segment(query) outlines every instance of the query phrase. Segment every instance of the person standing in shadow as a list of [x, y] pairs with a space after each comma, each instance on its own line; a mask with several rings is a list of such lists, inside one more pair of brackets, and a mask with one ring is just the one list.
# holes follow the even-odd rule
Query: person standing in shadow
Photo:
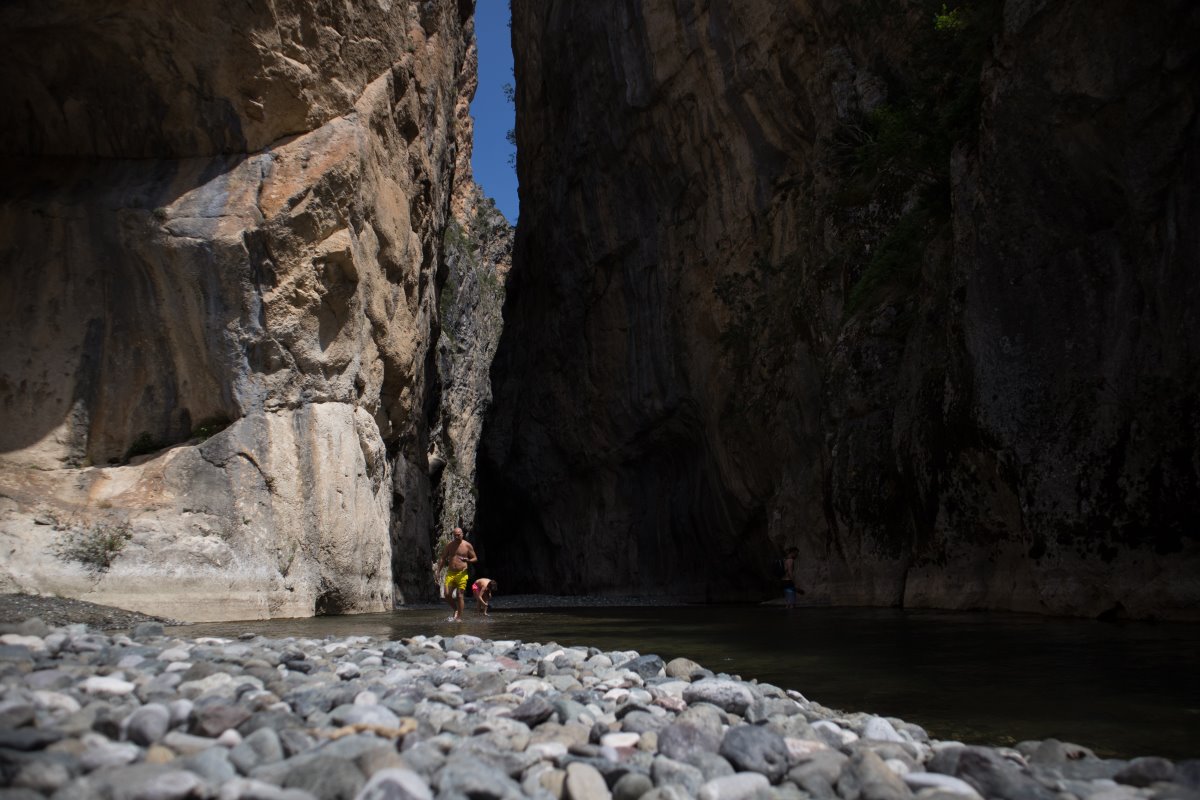
[[783, 561], [782, 585], [786, 609], [794, 609], [796, 602], [796, 590], [794, 579], [796, 561], [799, 554], [799, 549], [793, 546], [785, 550]]

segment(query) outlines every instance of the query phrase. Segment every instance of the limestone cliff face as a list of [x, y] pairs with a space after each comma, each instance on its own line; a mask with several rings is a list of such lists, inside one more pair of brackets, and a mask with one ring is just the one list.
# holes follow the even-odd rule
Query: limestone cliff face
[[643, 592], [740, 599], [774, 595], [765, 562], [784, 545], [801, 547], [800, 583], [814, 602], [1194, 617], [1200, 610], [1200, 464], [1197, 459], [1200, 288], [1192, 278], [1198, 249], [1200, 13], [1189, 3], [1003, 2], [964, 4], [843, 2], [646, 2], [619, 6], [514, 0], [521, 208], [504, 334], [495, 366], [497, 406], [485, 436], [479, 521], [487, 560], [514, 589]]
[[444, 238], [445, 279], [439, 301], [440, 334], [437, 343], [437, 362], [439, 413], [430, 432], [430, 455], [435, 485], [434, 498], [440, 536], [434, 547], [436, 558], [456, 527], [463, 527], [469, 536], [474, 524], [477, 503], [476, 458], [486, 413], [492, 401], [490, 369], [501, 334], [505, 282], [510, 269], [514, 231], [492, 201], [475, 192], [460, 218], [449, 223]]
[[[427, 457], [433, 416], [443, 230], [471, 187], [469, 101], [476, 85], [471, 1], [328, 4], [300, 0], [174, 4], [121, 0], [111, 2], [15, 3], [0, 9], [0, 103], [10, 111], [0, 129], [6, 177], [0, 197], [0, 410], [0, 590], [50, 591], [186, 619], [246, 618], [376, 610], [430, 592], [429, 545], [435, 514]], [[132, 536], [109, 571], [96, 576], [48, 554], [57, 535], [128, 522]]]

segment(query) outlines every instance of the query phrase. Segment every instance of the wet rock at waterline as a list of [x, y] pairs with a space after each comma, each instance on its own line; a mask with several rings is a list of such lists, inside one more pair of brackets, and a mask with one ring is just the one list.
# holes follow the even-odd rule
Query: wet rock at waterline
[[1194, 796], [1200, 789], [1198, 763], [1147, 757], [1129, 761], [1097, 758], [1085, 747], [1048, 740], [1004, 749], [933, 740], [913, 723], [826, 708], [796, 691], [723, 674], [697, 678], [669, 676], [657, 656], [462, 636], [422, 636], [396, 641], [365, 637], [268, 639], [248, 633], [236, 639], [168, 637], [152, 622], [132, 635], [96, 633], [79, 624], [55, 628], [28, 623], [7, 627], [0, 655], [0, 780], [0, 798], [212, 798], [244, 800], [499, 798], [550, 800], [683, 800], [799, 800], [803, 798], [968, 800], [979, 798], [1070, 800], [1151, 800]]

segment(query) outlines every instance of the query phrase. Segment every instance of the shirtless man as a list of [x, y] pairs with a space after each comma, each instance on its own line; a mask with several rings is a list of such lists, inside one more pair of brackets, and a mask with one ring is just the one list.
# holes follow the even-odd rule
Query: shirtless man
[[471, 588], [477, 602], [477, 608], [482, 612], [484, 616], [489, 616], [490, 603], [497, 588], [497, 581], [486, 578], [479, 578], [472, 584]]
[[468, 564], [476, 562], [477, 558], [472, 545], [464, 540], [464, 533], [461, 527], [456, 527], [453, 531], [453, 538], [445, 547], [439, 562], [439, 568], [449, 567], [445, 579], [445, 599], [454, 613], [453, 621], [461, 621], [465, 602], [464, 598], [468, 580]]

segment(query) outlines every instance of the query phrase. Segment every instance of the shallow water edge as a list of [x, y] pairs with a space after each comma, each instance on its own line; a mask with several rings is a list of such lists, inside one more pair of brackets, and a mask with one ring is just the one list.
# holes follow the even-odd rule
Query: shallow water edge
[[1200, 626], [1178, 623], [1102, 622], [989, 612], [972, 613], [865, 608], [812, 608], [788, 610], [773, 606], [666, 606], [530, 607], [548, 598], [497, 598], [492, 616], [484, 618], [469, 606], [463, 623], [452, 623], [446, 606], [410, 607], [389, 613], [303, 619], [200, 624], [170, 629], [178, 636], [261, 634], [315, 638], [366, 635], [394, 639], [422, 635], [466, 635], [606, 649], [632, 649], [669, 659], [686, 656], [711, 669], [795, 690], [826, 706], [901, 718], [925, 727], [934, 737], [995, 746], [1052, 738], [1079, 743], [1106, 757], [1164, 756], [1170, 758], [1195, 758], [1200, 737], [1200, 687], [1193, 676], [1200, 673]]

